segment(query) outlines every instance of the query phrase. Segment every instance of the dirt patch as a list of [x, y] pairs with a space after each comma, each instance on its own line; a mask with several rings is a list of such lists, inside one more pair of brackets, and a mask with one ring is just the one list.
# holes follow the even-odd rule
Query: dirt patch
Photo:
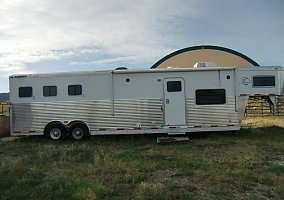
[[172, 170], [158, 170], [154, 171], [147, 181], [153, 183], [172, 184], [180, 186], [186, 186], [190, 184], [190, 178], [187, 176], [181, 176], [181, 172], [178, 171], [180, 170], [174, 169]]
[[11, 137], [6, 137], [0, 138], [1, 143], [2, 142], [6, 142], [13, 141], [19, 139], [19, 137], [13, 137], [9, 136]]

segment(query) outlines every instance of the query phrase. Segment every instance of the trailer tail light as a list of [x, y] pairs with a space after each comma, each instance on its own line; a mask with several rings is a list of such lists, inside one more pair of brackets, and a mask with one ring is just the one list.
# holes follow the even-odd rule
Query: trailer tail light
[[22, 132], [20, 131], [14, 131], [15, 134], [20, 134]]
[[30, 130], [29, 133], [36, 133], [36, 131], [32, 130]]

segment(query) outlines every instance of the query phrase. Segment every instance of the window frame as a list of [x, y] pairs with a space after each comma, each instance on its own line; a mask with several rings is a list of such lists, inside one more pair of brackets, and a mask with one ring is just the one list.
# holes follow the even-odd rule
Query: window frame
[[[276, 79], [275, 75], [255, 75], [257, 76], [252, 76], [252, 87], [257, 88], [271, 88], [276, 87]], [[254, 78], [268, 78], [269, 77], [274, 78], [274, 85], [272, 86], [263, 86], [255, 85]]]
[[[216, 89], [196, 89], [195, 92], [195, 105], [199, 106], [203, 106], [220, 105], [225, 105], [227, 102], [226, 94], [226, 90], [222, 88], [223, 89], [219, 89], [220, 88]], [[207, 103], [203, 103], [201, 102], [200, 104], [200, 99], [201, 97], [210, 96], [208, 95], [203, 95], [199, 94], [198, 96], [198, 92], [213, 91], [217, 91], [215, 90], [222, 91], [223, 91], [222, 98], [222, 102], [218, 103], [219, 102]]]
[[[55, 85], [46, 85], [48, 86], [43, 86], [43, 90], [42, 88], [43, 93], [43, 97], [53, 97], [57, 96], [57, 86]], [[49, 87], [47, 88], [55, 87], [55, 95], [45, 95], [45, 88]], [[49, 90], [48, 88], [48, 94], [52, 93], [51, 92], [50, 88]]]
[[[171, 93], [174, 92], [182, 92], [182, 81], [178, 80], [174, 80], [176, 81], [167, 81], [166, 88], [167, 86], [167, 92]], [[176, 90], [177, 85], [174, 85], [169, 87], [169, 83], [179, 83], [178, 88], [178, 90]], [[170, 91], [169, 89], [170, 87]]]
[[[74, 84], [72, 85], [68, 85], [68, 96], [81, 96], [83, 93], [83, 88], [81, 84]], [[74, 94], [69, 93], [71, 92], [70, 89], [71, 91], [70, 87], [75, 87], [75, 89], [74, 92], [75, 90]], [[80, 93], [81, 94], [77, 93], [77, 88], [76, 88], [78, 85], [80, 89]]]
[[[29, 98], [33, 97], [33, 90], [32, 86], [21, 86], [23, 87], [19, 87], [18, 90], [18, 97], [21, 98]], [[23, 92], [20, 91], [22, 89], [31, 89], [30, 94], [31, 95], [25, 96], [27, 95], [22, 96], [21, 94], [23, 94]], [[27, 92], [24, 92], [24, 94], [25, 93]]]

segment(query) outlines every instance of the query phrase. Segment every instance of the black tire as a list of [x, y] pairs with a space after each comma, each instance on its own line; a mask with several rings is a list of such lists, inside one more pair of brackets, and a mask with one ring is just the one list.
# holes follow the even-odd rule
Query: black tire
[[89, 131], [86, 125], [79, 123], [75, 123], [77, 124], [74, 124], [70, 127], [69, 132], [69, 136], [74, 140], [83, 140], [89, 138], [90, 134], [89, 135]]
[[47, 137], [52, 140], [61, 140], [66, 137], [66, 130], [64, 126], [60, 123], [53, 123], [49, 124], [45, 129], [45, 132], [44, 132]]

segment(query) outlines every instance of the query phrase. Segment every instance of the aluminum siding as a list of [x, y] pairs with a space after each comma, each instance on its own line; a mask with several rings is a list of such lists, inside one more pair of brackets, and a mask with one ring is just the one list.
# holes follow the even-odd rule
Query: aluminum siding
[[235, 97], [227, 97], [226, 102], [226, 104], [222, 105], [196, 105], [195, 103], [195, 99], [193, 98], [188, 98], [187, 101], [187, 126], [190, 127], [198, 125], [203, 125], [207, 126], [214, 125], [239, 125], [238, 114], [235, 110]]
[[13, 123], [12, 132], [19, 131], [22, 133], [27, 133], [30, 131], [43, 132], [45, 125], [52, 121], [63, 121], [82, 120], [89, 126], [90, 130], [104, 128], [131, 128], [136, 127], [149, 128], [163, 125], [164, 120], [163, 117], [163, 113], [161, 108], [163, 103], [162, 99], [142, 99], [138, 100], [114, 100], [114, 115], [112, 115], [112, 102], [108, 100], [96, 101], [57, 102], [49, 102], [25, 104], [12, 104], [12, 117]]

